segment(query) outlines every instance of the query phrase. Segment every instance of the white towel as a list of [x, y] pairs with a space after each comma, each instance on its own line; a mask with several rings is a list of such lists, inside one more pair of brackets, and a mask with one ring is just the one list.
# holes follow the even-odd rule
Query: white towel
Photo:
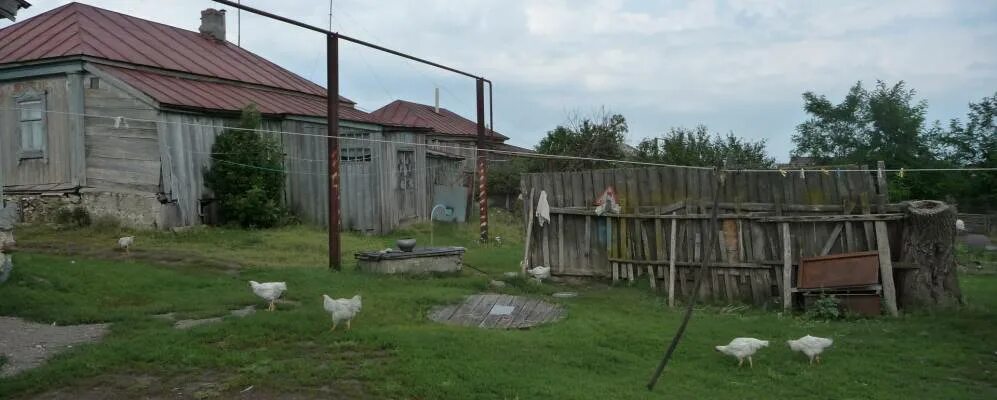
[[537, 205], [535, 214], [538, 219], [538, 222], [541, 227], [543, 227], [545, 223], [549, 223], [550, 219], [550, 207], [547, 200], [547, 194], [545, 191], [541, 191]]

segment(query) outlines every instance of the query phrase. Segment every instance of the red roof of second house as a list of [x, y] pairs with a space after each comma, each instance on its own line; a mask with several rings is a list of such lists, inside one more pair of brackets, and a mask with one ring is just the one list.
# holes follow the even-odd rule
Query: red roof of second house
[[[431, 128], [435, 131], [442, 134], [473, 137], [477, 136], [478, 124], [444, 108], [440, 108], [440, 113], [435, 113], [435, 107], [401, 100], [397, 100], [371, 113], [375, 117], [384, 121], [402, 125], [425, 127]], [[489, 131], [486, 135], [491, 139], [503, 141], [509, 138], [497, 132]]]

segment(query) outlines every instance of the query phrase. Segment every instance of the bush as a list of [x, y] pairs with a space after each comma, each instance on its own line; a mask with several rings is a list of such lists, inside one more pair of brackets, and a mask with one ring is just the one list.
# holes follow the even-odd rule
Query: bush
[[284, 186], [283, 156], [280, 144], [272, 138], [255, 131], [259, 129], [261, 117], [255, 106], [251, 105], [243, 110], [238, 129], [227, 129], [218, 136], [212, 148], [213, 158], [211, 167], [205, 174], [205, 184], [212, 191], [219, 205], [219, 212], [222, 224], [234, 224], [248, 228], [264, 228], [276, 226], [287, 221], [287, 212], [282, 203], [282, 197]]
[[840, 306], [840, 300], [832, 295], [830, 296], [822, 293], [818, 299], [809, 307], [804, 315], [805, 318], [812, 320], [831, 320], [838, 319], [842, 317]]
[[54, 221], [60, 228], [80, 228], [90, 226], [92, 222], [89, 212], [84, 207], [74, 207], [70, 208], [59, 208], [54, 215]]

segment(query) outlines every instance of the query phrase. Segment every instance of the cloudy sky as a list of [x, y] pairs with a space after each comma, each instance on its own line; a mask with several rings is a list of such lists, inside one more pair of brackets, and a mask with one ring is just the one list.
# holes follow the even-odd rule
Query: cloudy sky
[[[630, 124], [630, 143], [677, 126], [709, 125], [710, 129], [768, 141], [770, 152], [781, 161], [791, 149], [790, 135], [803, 118], [801, 92], [814, 91], [838, 100], [855, 81], [906, 80], [929, 104], [929, 120], [964, 116], [967, 103], [997, 92], [997, 1], [861, 1], [807, 2], [788, 0], [690, 1], [557, 0], [545, 1], [509, 0], [432, 0], [410, 1], [333, 0], [333, 28], [337, 31], [486, 76], [495, 83], [495, 127], [517, 145], [530, 146], [573, 113], [590, 113], [601, 108], [624, 114]], [[434, 87], [441, 87], [442, 105], [473, 119], [474, 82], [350, 44], [342, 45], [342, 94], [358, 102], [362, 109], [373, 110], [397, 98], [432, 104]], [[321, 84], [326, 83], [323, 36], [242, 12], [241, 45]], [[207, 0], [140, 1], [136, 0], [89, 0], [83, 2], [196, 31], [200, 9], [219, 6]], [[328, 26], [329, 2], [324, 0], [242, 0], [246, 4], [320, 26]], [[57, 0], [31, 0], [33, 7], [18, 14], [21, 20], [68, 2]], [[228, 38], [237, 40], [236, 12], [229, 12]]]

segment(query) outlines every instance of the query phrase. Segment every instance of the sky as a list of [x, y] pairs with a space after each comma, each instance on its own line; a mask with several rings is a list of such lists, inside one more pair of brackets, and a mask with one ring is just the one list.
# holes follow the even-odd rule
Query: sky
[[[808, 118], [802, 110], [802, 92], [813, 91], [838, 102], [857, 80], [865, 83], [906, 81], [929, 105], [928, 120], [963, 118], [970, 103], [997, 92], [997, 1], [841, 1], [751, 0], [730, 1], [518, 0], [432, 0], [410, 1], [331, 0], [333, 30], [486, 77], [494, 83], [494, 129], [510, 137], [510, 144], [533, 147], [548, 131], [575, 115], [588, 115], [604, 110], [625, 115], [630, 127], [628, 142], [660, 135], [672, 127], [704, 124], [714, 131], [767, 142], [769, 153], [779, 161], [788, 159], [794, 127]], [[442, 106], [474, 119], [474, 81], [345, 42], [341, 46], [341, 93], [369, 112], [399, 98], [429, 104], [434, 102], [434, 88], [440, 88]], [[318, 33], [241, 12], [241, 35], [235, 10], [228, 10], [227, 39], [325, 86], [325, 38]], [[200, 9], [225, 6], [206, 0], [84, 0], [89, 4], [187, 29], [198, 30]], [[323, 0], [242, 0], [245, 4], [321, 27], [328, 27], [330, 2]], [[29, 0], [33, 6], [18, 13], [19, 21], [69, 2], [58, 0]], [[3, 19], [0, 28], [12, 24]]]

